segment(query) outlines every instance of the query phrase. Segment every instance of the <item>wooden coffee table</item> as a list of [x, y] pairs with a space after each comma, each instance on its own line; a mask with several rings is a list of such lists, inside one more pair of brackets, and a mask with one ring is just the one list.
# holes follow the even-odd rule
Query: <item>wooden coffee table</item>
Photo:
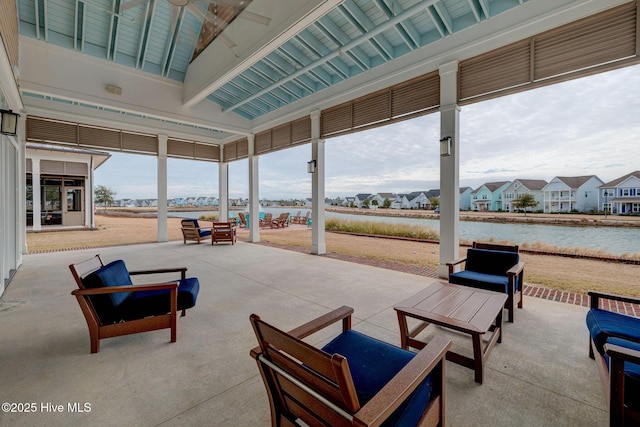
[[[400, 328], [402, 348], [407, 349], [411, 347], [418, 349], [424, 348], [427, 344], [414, 338], [431, 323], [471, 335], [473, 344], [473, 359], [450, 351], [446, 355], [447, 360], [475, 370], [475, 382], [483, 383], [484, 365], [492, 348], [496, 342], [501, 342], [503, 307], [508, 297], [507, 294], [492, 292], [438, 281], [432, 283], [426, 288], [418, 293], [394, 306], [397, 313]], [[410, 331], [407, 322], [408, 317], [422, 321], [419, 325]], [[489, 332], [488, 341], [483, 349], [483, 336]]]

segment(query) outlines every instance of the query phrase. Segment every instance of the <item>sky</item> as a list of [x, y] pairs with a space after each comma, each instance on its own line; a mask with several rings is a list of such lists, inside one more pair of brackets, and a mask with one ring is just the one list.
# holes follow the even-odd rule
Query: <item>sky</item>
[[[517, 179], [542, 179], [548, 181], [557, 176], [595, 175], [606, 183], [640, 168], [640, 66], [638, 65], [460, 107], [460, 186], [476, 188], [487, 182], [510, 181]], [[326, 180], [325, 187], [326, 196], [331, 198], [352, 196], [356, 194], [385, 192], [402, 193], [439, 188], [439, 138], [440, 114], [432, 114], [371, 130], [329, 139], [325, 143]], [[300, 199], [311, 197], [311, 177], [306, 164], [311, 158], [311, 143], [259, 156], [259, 193], [261, 199]], [[116, 193], [115, 199], [157, 198], [156, 172], [157, 160], [152, 156], [112, 153], [112, 157], [95, 171], [95, 185], [105, 185]], [[218, 163], [179, 159], [168, 159], [168, 198], [196, 196], [218, 196]], [[229, 198], [248, 198], [248, 159], [229, 163]]]

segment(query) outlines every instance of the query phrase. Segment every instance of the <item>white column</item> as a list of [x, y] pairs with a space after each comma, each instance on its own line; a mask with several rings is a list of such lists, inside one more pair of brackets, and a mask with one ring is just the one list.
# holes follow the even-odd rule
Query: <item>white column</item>
[[221, 146], [220, 149], [219, 176], [219, 204], [218, 208], [219, 216], [219, 221], [227, 221], [229, 216], [228, 209], [228, 195], [229, 191], [228, 184], [228, 163], [223, 161], [224, 158], [223, 153], [223, 146]]
[[255, 155], [255, 137], [253, 134], [248, 136], [248, 150], [249, 154], [248, 159], [249, 189], [249, 198], [250, 202], [249, 209], [250, 220], [249, 241], [252, 242], [260, 242], [259, 227], [259, 159], [257, 155]]
[[32, 211], [33, 213], [33, 222], [32, 231], [41, 231], [41, 196], [40, 173], [40, 161], [39, 157], [35, 156], [32, 159], [32, 185], [33, 207]]
[[459, 257], [459, 115], [460, 109], [457, 103], [457, 85], [458, 61], [453, 61], [440, 67], [441, 133], [441, 138], [452, 137], [452, 151], [450, 156], [440, 156], [440, 249], [439, 276], [445, 278], [449, 275], [446, 263]]
[[84, 225], [89, 227], [95, 230], [95, 207], [93, 201], [94, 175], [94, 158], [95, 157], [91, 156], [87, 164], [88, 170], [88, 175], [87, 182], [85, 182], [85, 218]]
[[28, 254], [28, 249], [26, 239], [26, 114], [21, 114], [18, 122], [19, 124], [19, 162], [18, 181], [20, 184], [18, 190], [18, 199], [20, 208], [18, 218], [19, 240], [19, 247], [20, 245], [18, 265], [22, 264], [22, 254]]
[[315, 111], [310, 114], [311, 120], [311, 159], [316, 161], [316, 165], [315, 172], [311, 174], [312, 184], [312, 242], [311, 253], [320, 255], [326, 253], [325, 232], [325, 212], [324, 208], [325, 200], [325, 141], [320, 138], [320, 111]]
[[157, 180], [157, 200], [158, 204], [157, 209], [157, 221], [158, 233], [157, 242], [164, 242], [168, 241], [167, 216], [167, 141], [168, 137], [165, 135], [158, 135]]

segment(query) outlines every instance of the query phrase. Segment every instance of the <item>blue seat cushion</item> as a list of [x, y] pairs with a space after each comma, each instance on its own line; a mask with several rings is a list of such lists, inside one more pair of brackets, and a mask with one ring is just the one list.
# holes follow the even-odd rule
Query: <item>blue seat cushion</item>
[[604, 355], [604, 350], [603, 346], [607, 339], [612, 337], [624, 339], [640, 343], [640, 318], [633, 317], [610, 311], [593, 308], [587, 312], [586, 321], [590, 335], [598, 351]]
[[[625, 379], [624, 391], [625, 395], [625, 404], [635, 410], [640, 410], [640, 399], [637, 398], [640, 396], [640, 365], [626, 361], [624, 365]], [[607, 343], [627, 348], [636, 351], [640, 351], [640, 343], [623, 339], [621, 338], [611, 337], [606, 340]], [[605, 354], [607, 365], [609, 364], [609, 357]]]
[[[116, 260], [104, 266], [92, 273], [86, 276], [82, 281], [85, 288], [97, 288], [113, 286], [127, 286], [133, 284], [125, 264], [123, 260]], [[113, 294], [101, 295], [95, 295], [90, 297], [92, 303], [102, 323], [107, 324], [117, 321], [116, 309], [121, 304], [130, 296], [131, 292], [118, 292]]]
[[472, 248], [467, 250], [467, 259], [465, 265], [465, 270], [494, 275], [506, 276], [509, 269], [510, 269], [519, 262], [519, 254], [516, 252], [501, 251], [497, 250], [477, 249]]
[[[416, 354], [351, 330], [348, 330], [341, 334], [321, 349], [330, 354], [340, 354], [347, 359], [360, 404], [364, 405], [386, 385]], [[388, 426], [416, 426], [430, 400], [432, 391], [432, 379], [430, 374], [412, 394], [392, 415], [383, 425]]]
[[[170, 292], [169, 288], [161, 290], [157, 290], [133, 292], [117, 309], [118, 315], [122, 320], [130, 320], [139, 319], [144, 317], [160, 315], [169, 313], [171, 309]], [[177, 309], [180, 310], [191, 308], [195, 306], [199, 290], [199, 282], [197, 278], [187, 278], [179, 282]]]
[[[483, 273], [467, 270], [462, 270], [462, 271], [450, 274], [449, 277], [449, 282], [451, 283], [503, 293], [508, 293], [508, 277], [503, 275], [496, 275]], [[518, 282], [516, 277], [516, 286]]]

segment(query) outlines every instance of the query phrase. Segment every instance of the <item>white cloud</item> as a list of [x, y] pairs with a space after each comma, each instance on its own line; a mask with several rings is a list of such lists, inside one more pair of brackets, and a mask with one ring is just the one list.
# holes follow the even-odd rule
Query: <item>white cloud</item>
[[[640, 98], [637, 94], [640, 83], [640, 69], [639, 65], [461, 107], [460, 116], [460, 185], [476, 188], [485, 182], [509, 180], [518, 178], [551, 180], [555, 176], [596, 175], [606, 182], [638, 169], [640, 124]], [[327, 140], [325, 148], [327, 197], [350, 196], [362, 192], [404, 192], [439, 188], [439, 114], [435, 113], [404, 122]], [[311, 196], [311, 177], [306, 172], [306, 162], [311, 159], [311, 146], [305, 145], [259, 157], [259, 192], [263, 198], [302, 198]], [[156, 159], [149, 156], [114, 154], [96, 173], [96, 183], [112, 188], [122, 197], [136, 198], [155, 197]], [[211, 195], [218, 195], [218, 167], [216, 163], [169, 159], [169, 197]], [[248, 167], [246, 159], [229, 164], [229, 197], [248, 197]]]

